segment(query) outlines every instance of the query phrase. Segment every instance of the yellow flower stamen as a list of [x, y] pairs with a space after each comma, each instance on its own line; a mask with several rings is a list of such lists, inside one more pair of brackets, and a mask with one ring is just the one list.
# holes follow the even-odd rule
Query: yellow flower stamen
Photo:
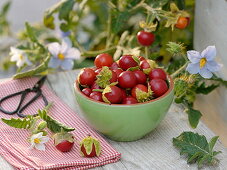
[[63, 60], [64, 60], [65, 56], [61, 53], [58, 54], [58, 59]]
[[19, 57], [20, 60], [23, 60], [23, 56], [21, 54]]
[[202, 58], [200, 61], [200, 68], [203, 68], [205, 65], [207, 61], [206, 58]]
[[42, 141], [38, 138], [35, 138], [34, 141], [34, 143], [38, 144]]

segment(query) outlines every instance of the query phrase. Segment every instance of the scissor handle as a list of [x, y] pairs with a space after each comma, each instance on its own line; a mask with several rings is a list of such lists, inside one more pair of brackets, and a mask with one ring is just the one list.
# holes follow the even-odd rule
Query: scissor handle
[[[35, 91], [37, 94], [27, 103], [17, 111], [17, 115], [20, 117], [26, 117], [27, 115], [22, 114], [23, 110], [24, 110], [37, 99], [41, 96], [44, 102], [45, 106], [49, 105], [48, 104], [48, 102], [45, 96], [43, 95], [41, 90], [40, 89], [36, 89]], [[33, 92], [32, 90], [31, 92]]]
[[[18, 112], [18, 111], [21, 106], [21, 104], [22, 104], [25, 97], [28, 92], [25, 90], [26, 91], [21, 91], [7, 96], [2, 98], [1, 100], [0, 98], [0, 111], [1, 111], [6, 114], [12, 115]], [[6, 111], [6, 110], [2, 108], [1, 104], [6, 100], [12, 97], [16, 96], [20, 95], [21, 95], [21, 98], [19, 103], [17, 107], [14, 111]]]

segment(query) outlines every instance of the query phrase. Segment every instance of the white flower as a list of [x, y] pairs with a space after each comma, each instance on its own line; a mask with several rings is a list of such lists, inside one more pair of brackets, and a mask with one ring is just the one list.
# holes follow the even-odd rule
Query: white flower
[[29, 65], [33, 65], [32, 64], [28, 58], [26, 53], [22, 50], [18, 49], [14, 47], [11, 47], [10, 50], [10, 55], [12, 55], [10, 61], [15, 62], [16, 62], [17, 67], [21, 67], [25, 64]]
[[70, 70], [72, 69], [74, 64], [73, 60], [77, 60], [80, 59], [80, 52], [77, 48], [73, 48], [72, 45], [72, 43], [69, 38], [64, 38], [61, 44], [57, 43], [58, 42], [51, 43], [48, 45], [48, 49], [51, 54], [52, 54], [52, 58], [51, 58], [49, 63], [49, 67], [54, 68], [56, 68], [60, 66], [63, 70]]
[[43, 150], [44, 152], [45, 148], [44, 142], [45, 143], [49, 141], [49, 137], [45, 136], [43, 136], [43, 132], [41, 132], [36, 134], [35, 134], [31, 136], [30, 140], [31, 146], [30, 145], [31, 150], [33, 148], [39, 149], [37, 150]]
[[222, 65], [216, 62], [214, 59], [216, 55], [216, 50], [215, 46], [209, 46], [204, 50], [203, 50], [201, 54], [198, 52], [193, 50], [189, 51], [187, 51], [187, 56], [191, 63], [189, 63], [186, 69], [189, 73], [193, 74], [197, 74], [198, 73], [204, 78], [210, 78], [213, 76], [212, 72], [216, 72], [219, 71]]

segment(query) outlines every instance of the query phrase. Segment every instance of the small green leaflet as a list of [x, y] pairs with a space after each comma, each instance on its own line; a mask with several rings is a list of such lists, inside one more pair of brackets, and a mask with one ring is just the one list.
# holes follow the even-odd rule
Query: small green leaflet
[[29, 70], [25, 72], [19, 73], [13, 76], [13, 79], [20, 79], [25, 77], [34, 76], [32, 75], [37, 75], [47, 70], [48, 68], [48, 63], [50, 59], [50, 56], [48, 56], [44, 61], [44, 62], [40, 64], [40, 65], [33, 69]]
[[127, 10], [124, 11], [112, 10], [112, 16], [113, 16], [111, 24], [111, 29], [114, 34], [116, 34], [120, 32], [125, 26], [127, 24], [125, 24], [130, 17], [130, 12]]
[[187, 111], [186, 111], [188, 115], [188, 119], [190, 124], [192, 128], [196, 128], [202, 115], [200, 111], [198, 110], [192, 109], [194, 108], [189, 107]]
[[196, 92], [196, 93], [207, 94], [208, 94], [218, 87], [220, 86], [218, 85], [212, 84], [208, 86], [205, 85], [205, 82], [204, 82], [202, 83], [201, 84], [201, 85], [197, 87]]
[[218, 159], [214, 157], [218, 154], [222, 152], [218, 151], [213, 151], [213, 148], [216, 142], [217, 142], [218, 136], [213, 137], [210, 141], [209, 143], [204, 135], [199, 135], [198, 133], [188, 132], [184, 132], [174, 139], [173, 137], [173, 145], [180, 149], [180, 154], [186, 154], [188, 158], [187, 162], [189, 163], [193, 163], [197, 162], [199, 168], [206, 164], [213, 165], [217, 163], [218, 163]]
[[32, 120], [31, 118], [27, 118], [19, 119], [21, 118], [15, 119], [16, 118], [6, 119], [2, 118], [1, 120], [8, 125], [15, 128], [26, 129], [30, 128]]
[[38, 114], [40, 117], [42, 119], [47, 122], [47, 127], [54, 133], [58, 133], [62, 131], [62, 129], [66, 132], [72, 131], [76, 129], [67, 126], [61, 123], [47, 115], [47, 114], [46, 110], [40, 110], [39, 109]]

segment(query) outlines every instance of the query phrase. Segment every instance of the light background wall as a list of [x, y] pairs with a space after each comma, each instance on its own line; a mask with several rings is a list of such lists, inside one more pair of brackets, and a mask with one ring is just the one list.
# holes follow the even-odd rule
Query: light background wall
[[[227, 0], [196, 0], [195, 19], [194, 44], [194, 48], [197, 50], [202, 51], [206, 46], [211, 45], [215, 45], [217, 49], [217, 61], [223, 64], [223, 69], [217, 74], [226, 80], [227, 80]], [[224, 136], [227, 138], [227, 88], [221, 87], [216, 90], [207, 96], [200, 96], [196, 103], [196, 107], [200, 109], [204, 114], [203, 118], [206, 123], [211, 127], [213, 131], [222, 136], [221, 138], [225, 141], [227, 146], [227, 139], [224, 140]]]

